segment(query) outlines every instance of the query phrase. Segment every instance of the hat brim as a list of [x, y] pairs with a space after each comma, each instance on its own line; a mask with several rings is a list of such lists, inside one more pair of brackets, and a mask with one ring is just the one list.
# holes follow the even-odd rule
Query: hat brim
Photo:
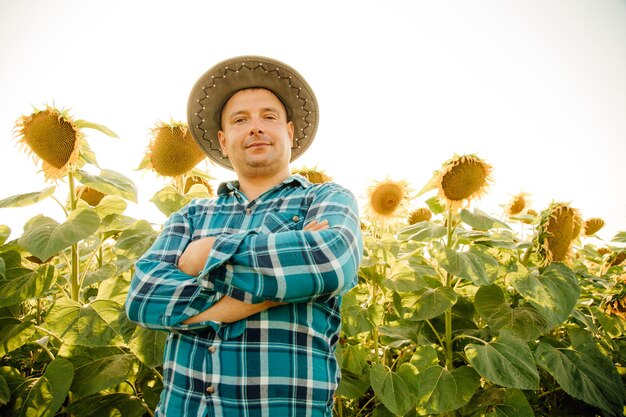
[[296, 70], [277, 60], [259, 56], [241, 56], [222, 61], [211, 68], [200, 77], [192, 89], [188, 101], [188, 124], [193, 137], [212, 161], [225, 168], [233, 170], [233, 168], [228, 158], [222, 154], [217, 132], [222, 129], [220, 123], [221, 110], [228, 99], [238, 91], [249, 88], [264, 88], [274, 93], [284, 103], [289, 118], [294, 125], [294, 145], [292, 149], [291, 162], [303, 154], [313, 141], [319, 121], [317, 100], [308, 83]]

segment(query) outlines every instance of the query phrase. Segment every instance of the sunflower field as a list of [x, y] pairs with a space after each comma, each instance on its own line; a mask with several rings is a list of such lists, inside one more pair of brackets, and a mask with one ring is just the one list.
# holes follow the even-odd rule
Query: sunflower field
[[[431, 416], [624, 416], [626, 400], [626, 232], [619, 232], [610, 243], [599, 247], [591, 237], [605, 225], [601, 218], [584, 218], [580, 211], [566, 203], [554, 202], [539, 212], [532, 208], [527, 194], [518, 194], [505, 204], [502, 216], [495, 217], [475, 207], [479, 198], [488, 191], [492, 173], [491, 165], [474, 155], [456, 155], [441, 167], [417, 194], [406, 181], [387, 179], [372, 184], [362, 220], [365, 248], [357, 286], [342, 298], [343, 328], [336, 351], [343, 377], [336, 393], [334, 416], [343, 417]], [[2, 198], [0, 208], [25, 207], [49, 198], [57, 202], [65, 220], [60, 222], [41, 214], [26, 221], [21, 237], [9, 241], [10, 227], [0, 224], [0, 413], [4, 416], [152, 416], [162, 388], [162, 359], [166, 333], [141, 329], [125, 317], [124, 304], [136, 260], [149, 248], [160, 230], [155, 224], [125, 215], [128, 203], [137, 201], [137, 188], [128, 177], [100, 166], [83, 133], [90, 128], [114, 137], [112, 130], [95, 123], [75, 119], [66, 112], [50, 107], [19, 118], [14, 131], [20, 146], [32, 156], [51, 185], [42, 190]], [[169, 181], [150, 201], [167, 216], [192, 200], [212, 196], [211, 177], [195, 167], [204, 158], [183, 123], [158, 123], [151, 131], [150, 143], [140, 168], [153, 170]], [[327, 174], [311, 167], [293, 171], [317, 183], [332, 180]], [[61, 195], [60, 183], [67, 184], [67, 195]]]

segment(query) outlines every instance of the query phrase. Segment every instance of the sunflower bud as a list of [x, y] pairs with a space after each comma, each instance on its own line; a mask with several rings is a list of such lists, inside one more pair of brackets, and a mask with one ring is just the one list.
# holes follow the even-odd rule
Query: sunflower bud
[[430, 220], [432, 216], [432, 212], [427, 208], [419, 208], [410, 213], [408, 220], [408, 224], [411, 225], [424, 221], [428, 221]]
[[584, 224], [584, 232], [585, 236], [591, 236], [598, 232], [605, 224], [604, 220], [600, 218], [591, 218], [587, 220], [586, 220]]
[[509, 204], [507, 212], [509, 216], [513, 216], [522, 212], [526, 206], [526, 196], [523, 192], [513, 197], [513, 198]]
[[464, 202], [468, 203], [473, 199], [478, 198], [483, 195], [491, 180], [491, 175], [492, 167], [479, 158], [473, 155], [467, 155], [463, 156], [458, 156], [445, 163], [439, 174], [436, 182], [439, 189], [439, 197], [446, 203], [448, 207], [460, 207]]
[[159, 121], [151, 131], [151, 140], [147, 152], [147, 156], [150, 162], [152, 169], [161, 176], [166, 176], [173, 177], [185, 174], [195, 167], [206, 156], [202, 150], [195, 141], [186, 125], [181, 123], [176, 123], [166, 124]]

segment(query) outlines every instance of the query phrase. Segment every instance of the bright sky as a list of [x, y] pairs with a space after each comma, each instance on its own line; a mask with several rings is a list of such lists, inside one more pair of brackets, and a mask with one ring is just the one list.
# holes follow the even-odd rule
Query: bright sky
[[[130, 176], [139, 188], [139, 204], [130, 206], [127, 214], [159, 223], [165, 219], [148, 200], [166, 182], [150, 173], [136, 171], [148, 142], [147, 131], [159, 120], [185, 120], [187, 97], [197, 78], [214, 63], [235, 55], [254, 54], [274, 57], [296, 68], [314, 88], [320, 105], [320, 124], [314, 144], [293, 166], [318, 166], [362, 198], [372, 180], [405, 179], [418, 191], [444, 162], [456, 154], [475, 153], [494, 167], [494, 186], [475, 206], [498, 217], [510, 196], [522, 191], [529, 193], [536, 211], [544, 210], [551, 201], [564, 201], [581, 210], [583, 218], [602, 217], [608, 223], [598, 236], [607, 241], [626, 228], [626, 4], [625, 0], [551, 0], [293, 1], [219, 1], [197, 0], [168, 1], [0, 0], [0, 198], [40, 190], [47, 186], [29, 158], [18, 151], [11, 131], [17, 117], [47, 103], [70, 110], [75, 117], [106, 125], [121, 137], [114, 140], [92, 130], [85, 131], [102, 167]], [[0, 210], [0, 223], [11, 226], [17, 238], [26, 219], [42, 212], [60, 220], [60, 209], [50, 201], [26, 208]], [[211, 166], [208, 171], [219, 180], [233, 179], [232, 173]], [[419, 207], [432, 193], [413, 202]]]

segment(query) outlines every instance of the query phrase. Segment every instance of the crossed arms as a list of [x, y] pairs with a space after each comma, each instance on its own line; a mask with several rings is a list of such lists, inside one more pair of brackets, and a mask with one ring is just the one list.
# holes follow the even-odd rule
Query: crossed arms
[[228, 323], [282, 303], [307, 302], [343, 294], [355, 284], [358, 265], [362, 255], [362, 244], [356, 203], [351, 193], [339, 186], [330, 186], [317, 192], [311, 202], [303, 229], [263, 233], [252, 231], [210, 237], [192, 242], [193, 225], [191, 219], [201, 210], [194, 202], [169, 218], [153, 246], [137, 263], [126, 305], [126, 311], [129, 318], [145, 327], [163, 330], [182, 330], [210, 327], [216, 321]]

